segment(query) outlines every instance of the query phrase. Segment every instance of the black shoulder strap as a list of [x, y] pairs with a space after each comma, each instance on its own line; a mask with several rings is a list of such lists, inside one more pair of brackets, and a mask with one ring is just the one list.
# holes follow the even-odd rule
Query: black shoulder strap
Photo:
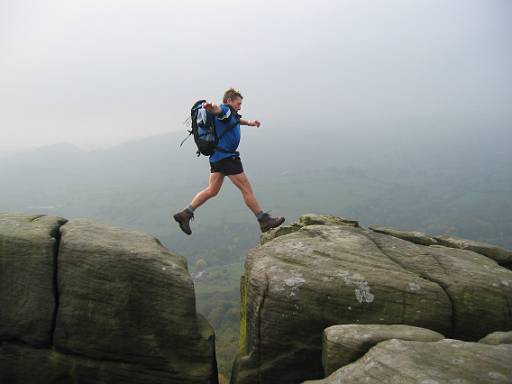
[[[228, 132], [236, 127], [237, 123], [238, 125], [240, 121], [240, 116], [237, 114], [235, 114], [235, 121], [226, 128], [218, 138], [218, 141]], [[237, 151], [229, 151], [219, 146], [215, 146], [215, 151], [226, 153], [232, 153], [238, 156], [239, 156], [239, 152]]]
[[[235, 128], [237, 124], [239, 124], [240, 119], [237, 114], [236, 116], [235, 114], [235, 121], [231, 124], [224, 130], [220, 136], [218, 136], [219, 141], [227, 132]], [[215, 118], [213, 121], [215, 122]]]

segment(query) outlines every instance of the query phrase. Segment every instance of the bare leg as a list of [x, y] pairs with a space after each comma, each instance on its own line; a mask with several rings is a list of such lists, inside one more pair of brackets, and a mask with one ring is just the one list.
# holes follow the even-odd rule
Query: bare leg
[[256, 214], [262, 210], [258, 202], [255, 197], [250, 183], [247, 177], [244, 172], [234, 175], [228, 175], [229, 179], [239, 188], [242, 193], [244, 200], [246, 204], [253, 213]]
[[209, 199], [217, 195], [222, 185], [224, 179], [224, 175], [219, 172], [210, 173], [209, 182], [209, 186], [197, 193], [190, 203], [195, 210], [197, 208]]

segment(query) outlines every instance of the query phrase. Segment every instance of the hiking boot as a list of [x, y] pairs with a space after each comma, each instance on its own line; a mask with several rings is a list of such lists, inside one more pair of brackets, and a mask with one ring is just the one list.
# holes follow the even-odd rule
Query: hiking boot
[[194, 214], [189, 211], [189, 210], [185, 209], [173, 215], [174, 220], [179, 223], [179, 225], [183, 232], [187, 233], [185, 234], [191, 235], [192, 232], [190, 228], [189, 223], [191, 219], [194, 219]]
[[272, 228], [274, 228], [279, 226], [285, 221], [285, 217], [272, 217], [269, 213], [265, 212], [260, 220], [258, 220], [260, 225], [261, 232], [265, 232]]

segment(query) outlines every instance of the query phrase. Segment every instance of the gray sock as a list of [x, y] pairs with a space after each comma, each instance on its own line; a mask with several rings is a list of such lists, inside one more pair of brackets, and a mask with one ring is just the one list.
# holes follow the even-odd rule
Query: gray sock
[[195, 209], [196, 208], [191, 207], [193, 206], [189, 204], [185, 209], [189, 211], [191, 213], [193, 213]]
[[259, 212], [254, 215], [256, 216], [258, 220], [261, 220], [262, 216], [263, 218], [264, 212], [262, 211]]

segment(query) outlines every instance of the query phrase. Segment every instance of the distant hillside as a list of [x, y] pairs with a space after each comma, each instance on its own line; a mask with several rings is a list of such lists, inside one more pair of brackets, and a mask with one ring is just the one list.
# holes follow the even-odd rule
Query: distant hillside
[[[484, 120], [462, 127], [453, 121], [362, 122], [354, 122], [339, 129], [312, 120], [283, 126], [264, 124], [259, 128], [243, 127], [240, 149], [245, 170], [264, 209], [285, 216], [290, 223], [306, 210], [358, 217], [364, 226], [376, 222], [398, 228], [416, 229], [431, 233], [446, 233], [512, 247], [512, 153], [509, 149], [510, 130], [494, 127], [486, 132], [485, 127], [493, 122]], [[196, 156], [192, 137], [178, 150], [179, 143], [186, 135], [184, 128], [182, 132], [165, 134], [125, 143], [105, 150], [83, 151], [70, 144], [59, 144], [7, 157], [0, 162], [2, 185], [0, 192], [0, 211], [44, 213], [69, 217], [86, 217], [113, 224], [142, 229], [155, 233], [165, 244], [186, 255], [192, 262], [203, 256], [211, 265], [226, 264], [239, 261], [258, 240], [259, 231], [255, 218], [244, 204], [239, 192], [227, 179], [220, 194], [197, 210], [191, 237], [185, 236], [170, 218], [172, 213], [184, 207], [198, 191], [207, 185], [209, 174], [208, 158]]]

